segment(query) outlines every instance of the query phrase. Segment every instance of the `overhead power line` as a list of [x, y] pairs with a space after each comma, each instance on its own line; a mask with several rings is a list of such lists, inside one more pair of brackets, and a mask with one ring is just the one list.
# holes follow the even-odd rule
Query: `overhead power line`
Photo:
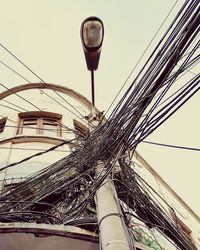
[[[63, 129], [62, 128], [62, 133], [69, 133], [67, 134], [71, 133], [75, 133], [75, 129], [71, 129], [66, 127], [65, 125]], [[55, 132], [57, 131], [57, 128], [42, 128], [42, 131]], [[23, 128], [23, 126], [15, 125], [5, 125], [4, 127], [19, 128], [19, 129]], [[30, 125], [28, 127], [26, 124], [26, 129], [35, 130], [36, 130], [36, 128]], [[62, 126], [63, 125], [58, 122], [55, 124], [58, 125]], [[17, 121], [16, 123], [18, 124]]]
[[[21, 99], [29, 104], [35, 108], [40, 111], [43, 111], [39, 108], [34, 104], [25, 98], [20, 95], [16, 93], [13, 94], [15, 95]], [[6, 84], [0, 83], [1, 86], [8, 90], [11, 90], [6, 86], [4, 85]]]
[[[41, 92], [47, 96], [55, 102], [61, 106], [65, 109], [67, 110], [77, 117], [80, 118], [79, 116], [69, 109], [67, 108], [62, 104], [50, 95], [45, 92], [43, 91], [45, 90], [41, 90]], [[12, 68], [2, 61], [0, 61], [0, 63], [10, 70], [14, 73], [18, 75], [20, 77], [25, 80], [29, 83], [31, 84], [31, 81], [30, 81], [19, 73]], [[55, 91], [54, 92], [58, 95], [66, 102], [68, 103], [62, 96]], [[5, 86], [6, 85], [1, 84], [2, 86], [8, 90], [10, 89]], [[15, 93], [13, 93], [19, 97], [21, 95], [19, 95]], [[85, 117], [84, 116], [78, 111], [81, 115], [81, 117]], [[69, 105], [71, 106], [75, 109], [77, 108], [73, 107], [70, 103]], [[38, 107], [36, 108], [39, 110], [41, 110]], [[31, 104], [35, 106], [33, 107], [36, 107], [33, 103]], [[46, 84], [44, 81], [42, 82]], [[25, 98], [24, 99], [25, 101]]]
[[[53, 151], [59, 147], [60, 147], [66, 144], [70, 144], [71, 142], [75, 140], [76, 139], [73, 139], [69, 141], [64, 141], [59, 144], [52, 147], [42, 152], [37, 153], [33, 155], [27, 157], [17, 162], [12, 163], [6, 166], [0, 168], [0, 171], [2, 171], [6, 169], [17, 165], [27, 161], [33, 158], [47, 153], [51, 151]], [[23, 148], [22, 150], [24, 150]]]
[[1, 60], [0, 59], [0, 63], [10, 70], [21, 78], [30, 83], [30, 81], [22, 75], [8, 65]]
[[17, 109], [16, 109], [6, 105], [2, 104], [0, 104], [1, 107], [7, 108], [19, 113], [22, 111]]
[[16, 104], [9, 101], [3, 99], [2, 101], [9, 104], [13, 106], [21, 109], [26, 112], [28, 112], [28, 110], [21, 107], [17, 105]]
[[[0, 46], [5, 50], [12, 56], [21, 64], [28, 70], [43, 83], [46, 84], [46, 82], [37, 74], [21, 60], [18, 57], [2, 44], [0, 42]], [[81, 118], [85, 118], [78, 109], [77, 109], [64, 98], [62, 97], [63, 96], [56, 91], [54, 90], [52, 91], [58, 96], [66, 103], [78, 113], [81, 117]], [[48, 94], [43, 90], [41, 90], [41, 92], [48, 96], [48, 97], [54, 101], [58, 104], [60, 105], [65, 109], [72, 113], [79, 118], [80, 118], [79, 116], [72, 111], [56, 100]], [[3, 62], [1, 60], [0, 63], [1, 63], [6, 67], [19, 76], [23, 79], [29, 81], [27, 82], [32, 83], [24, 77], [9, 66]]]
[[[57, 94], [62, 100], [68, 104], [76, 111], [81, 115], [81, 117], [79, 116], [71, 110], [69, 109], [65, 106], [50, 95], [45, 92], [44, 90], [40, 90], [41, 92], [47, 96], [52, 100], [58, 104], [59, 105], [63, 107], [63, 108], [71, 113], [80, 119], [85, 118], [85, 116], [81, 114], [81, 112], [72, 105], [56, 91], [53, 90], [53, 92]], [[23, 79], [27, 81], [27, 82], [31, 84], [31, 81], [26, 78], [22, 75], [16, 71], [8, 65], [2, 61], [0, 61], [0, 63]], [[10, 89], [5, 86], [6, 85], [1, 84], [2, 86], [8, 90]], [[15, 95], [19, 97], [21, 95], [14, 93]], [[35, 107], [36, 107], [33, 103], [31, 104]], [[46, 84], [43, 80], [42, 83]], [[39, 110], [41, 110], [38, 107], [36, 108]], [[24, 97], [24, 101], [25, 99], [28, 103], [28, 99], [27, 101]], [[85, 120], [82, 121], [85, 122]]]
[[[26, 148], [14, 147], [10, 147], [0, 146], [0, 149], [13, 150], [29, 151], [42, 151], [42, 152], [46, 151], [46, 149], [36, 148]], [[72, 151], [60, 150], [56, 150], [55, 148], [54, 152], [70, 152]]]
[[[19, 113], [22, 112], [18, 109], [17, 108], [18, 108], [23, 109], [21, 110], [28, 111], [18, 105], [12, 103], [10, 101], [10, 105], [11, 103], [15, 108], [5, 105], [1, 104], [0, 105], [1, 106], [8, 108]], [[25, 98], [20, 95], [16, 93], [13, 94], [15, 95], [24, 101], [31, 105], [35, 108], [40, 111], [43, 111], [31, 102]], [[5, 84], [0, 83], [1, 86], [8, 90], [11, 90], [6, 86], [5, 85]], [[61, 126], [66, 128], [67, 130], [68, 128], [68, 127], [62, 123], [59, 123]], [[69, 111], [79, 118], [80, 118], [80, 117], [76, 115], [76, 114], [71, 111], [67, 109]], [[54, 101], [60, 105], [63, 105], [61, 104], [53, 98]], [[51, 98], [52, 100], [52, 97], [46, 93], [43, 94], [45, 94]], [[5, 100], [4, 100], [2, 101], [9, 102]], [[63, 107], [66, 109], [64, 106]]]
[[173, 148], [186, 150], [199, 151], [200, 151], [200, 148], [189, 147], [176, 145], [168, 144], [161, 143], [149, 141], [144, 140], [144, 141], [141, 142], [143, 143], [150, 144], [160, 146]]
[[[131, 230], [130, 222], [133, 218], [128, 217], [128, 212], [133, 211], [150, 228], [156, 225], [169, 238], [176, 244], [177, 248], [184, 250], [197, 250], [197, 248], [186, 235], [172, 218], [166, 210], [147, 186], [138, 178], [127, 154], [134, 151], [137, 145], [166, 120], [199, 90], [199, 75], [189, 80], [189, 84], [178, 92], [158, 110], [158, 106], [171, 86], [191, 59], [192, 49], [186, 58], [184, 55], [197, 34], [200, 14], [198, 10], [199, 6], [199, 0], [189, 0], [184, 2], [183, 6], [166, 33], [165, 39], [159, 42], [154, 54], [142, 70], [137, 83], [134, 80], [106, 122], [90, 132], [88, 137], [78, 143], [77, 150], [42, 170], [33, 174], [14, 186], [5, 187], [0, 194], [0, 221], [6, 222], [19, 221], [55, 224], [61, 223], [65, 225], [83, 223], [82, 218], [87, 208], [94, 203], [94, 197], [99, 188], [104, 184], [107, 177], [112, 173], [112, 179], [115, 184], [121, 207], [124, 205], [121, 216], [125, 219], [127, 230]], [[101, 174], [96, 176], [98, 161], [104, 161], [105, 167]], [[185, 59], [178, 70], [176, 66], [183, 58]], [[119, 166], [118, 171], [113, 171], [118, 160]], [[145, 118], [141, 115], [148, 109]], [[52, 214], [59, 219], [59, 223], [54, 217], [52, 220]], [[157, 93], [161, 93], [156, 98]], [[130, 235], [126, 235], [131, 240]]]
[[115, 97], [110, 105], [106, 111], [105, 114], [106, 115], [110, 109], [121, 92], [123, 88], [124, 88], [131, 76], [142, 59], [146, 53], [150, 46], [161, 29], [169, 16], [175, 7], [178, 1], [179, 0], [176, 0], [176, 1], [173, 5], [169, 11], [161, 24], [153, 36], [147, 47], [146, 47], [144, 51], [133, 68], [126, 79], [122, 86]]

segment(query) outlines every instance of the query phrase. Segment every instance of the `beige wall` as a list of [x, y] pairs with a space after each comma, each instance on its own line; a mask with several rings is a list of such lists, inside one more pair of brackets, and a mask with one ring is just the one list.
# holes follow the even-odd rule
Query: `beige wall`
[[[17, 110], [13, 110], [6, 107], [1, 107], [0, 114], [3, 117], [7, 117], [6, 127], [2, 133], [0, 133], [0, 167], [3, 167], [14, 162], [17, 162], [27, 157], [50, 148], [56, 144], [60, 144], [64, 140], [70, 140], [75, 137], [74, 133], [65, 131], [65, 128], [62, 128], [62, 137], [58, 137], [55, 133], [51, 131], [45, 132], [45, 135], [40, 135], [40, 139], [35, 139], [31, 142], [28, 136], [36, 136], [35, 130], [28, 130], [22, 133], [22, 135], [16, 135], [18, 123], [18, 113], [26, 111], [24, 110], [33, 111], [38, 111], [37, 108], [26, 102], [14, 94], [12, 94], [0, 100], [0, 103]], [[88, 115], [91, 112], [87, 105], [81, 101], [81, 97], [76, 99], [72, 96], [59, 92], [60, 98], [52, 89], [45, 89], [41, 90], [37, 89], [30, 89], [16, 93], [44, 111], [57, 113], [62, 115], [62, 123], [69, 128], [74, 130], [73, 118], [86, 125], [87, 123], [83, 117]], [[35, 172], [68, 155], [71, 150], [69, 146], [65, 145], [52, 152], [50, 152], [8, 169], [0, 173], [0, 178], [17, 178], [24, 177]], [[10, 102], [5, 104], [4, 100]], [[17, 105], [15, 106], [8, 103], [10, 103]], [[63, 97], [67, 102], [62, 99]], [[71, 106], [75, 107], [74, 110]], [[80, 113], [75, 110], [76, 108]]]

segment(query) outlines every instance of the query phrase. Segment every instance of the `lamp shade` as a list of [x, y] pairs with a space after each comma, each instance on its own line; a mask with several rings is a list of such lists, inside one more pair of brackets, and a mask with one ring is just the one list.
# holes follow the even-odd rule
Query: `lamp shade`
[[82, 22], [81, 29], [81, 38], [85, 56], [86, 61], [88, 70], [96, 70], [98, 67], [99, 60], [104, 34], [104, 27], [102, 22], [99, 18], [95, 17], [90, 17], [86, 19]]

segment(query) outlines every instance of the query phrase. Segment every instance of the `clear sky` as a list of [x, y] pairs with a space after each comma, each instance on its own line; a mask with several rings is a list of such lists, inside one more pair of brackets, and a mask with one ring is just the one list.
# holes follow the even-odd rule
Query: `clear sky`
[[[0, 0], [0, 42], [17, 56], [46, 82], [60, 84], [73, 89], [90, 99], [90, 76], [87, 70], [80, 40], [80, 24], [86, 17], [94, 15], [99, 17], [103, 20], [105, 28], [105, 36], [99, 68], [95, 75], [96, 106], [101, 110], [106, 110], [153, 37], [161, 24], [174, 4], [174, 8], [141, 62], [129, 79], [125, 88], [129, 85], [168, 26], [184, 1], [164, 0], [60, 0]], [[199, 191], [200, 161], [200, 152], [164, 148], [140, 143], [138, 150], [143, 156], [199, 215], [200, 213]], [[199, 118], [199, 92], [179, 111], [168, 121], [148, 138], [150, 141], [193, 147], [200, 147]], [[32, 82], [38, 82], [38, 79], [25, 69], [4, 50], [0, 47], [0, 60], [6, 63], [27, 78]], [[9, 88], [26, 82], [0, 64], [0, 81]], [[195, 67], [194, 73], [198, 72], [199, 68]]]

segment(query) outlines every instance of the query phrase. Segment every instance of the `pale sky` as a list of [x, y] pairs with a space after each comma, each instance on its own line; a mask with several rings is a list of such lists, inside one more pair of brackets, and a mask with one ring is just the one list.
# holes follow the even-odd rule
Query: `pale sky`
[[[172, 7], [176, 1], [172, 0], [83, 0], [10, 0], [0, 0], [0, 42], [10, 50], [46, 82], [60, 84], [73, 89], [90, 99], [90, 75], [86, 68], [80, 37], [80, 25], [87, 16], [98, 16], [104, 23], [105, 35], [99, 67], [95, 75], [96, 106], [100, 110], [106, 111], [122, 85]], [[199, 191], [200, 161], [200, 152], [165, 148], [141, 143], [138, 150], [146, 160], [199, 215], [200, 213]], [[190, 101], [161, 127], [147, 139], [157, 142], [192, 147], [200, 147], [199, 120], [199, 111], [198, 107], [200, 94], [198, 92]], [[141, 62], [131, 76], [126, 85], [125, 89], [127, 88], [168, 26], [184, 1], [179, 0]], [[32, 82], [39, 82], [39, 80], [24, 68], [4, 50], [0, 47], [0, 60], [7, 64]], [[10, 88], [26, 82], [0, 64], [0, 81]], [[196, 67], [192, 72], [197, 73], [200, 69]]]

